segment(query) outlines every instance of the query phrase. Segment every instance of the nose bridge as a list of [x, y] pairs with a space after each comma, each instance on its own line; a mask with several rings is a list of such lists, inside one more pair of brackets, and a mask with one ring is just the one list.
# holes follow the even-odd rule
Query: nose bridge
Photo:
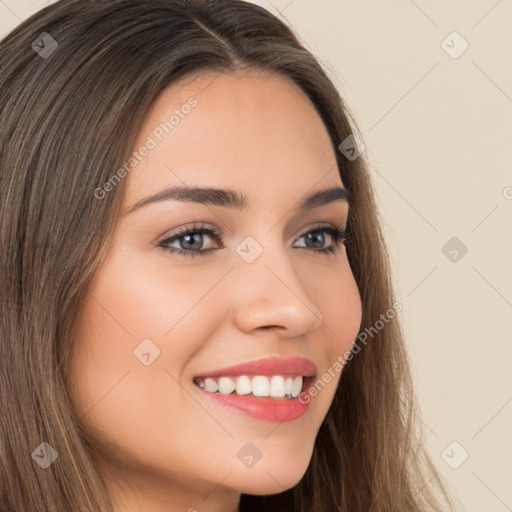
[[236, 248], [239, 257], [235, 268], [239, 302], [236, 312], [236, 319], [242, 329], [247, 330], [265, 326], [278, 326], [286, 328], [292, 336], [320, 327], [322, 320], [321, 311], [304, 287], [291, 259], [289, 251], [277, 234], [277, 232], [246, 237]]

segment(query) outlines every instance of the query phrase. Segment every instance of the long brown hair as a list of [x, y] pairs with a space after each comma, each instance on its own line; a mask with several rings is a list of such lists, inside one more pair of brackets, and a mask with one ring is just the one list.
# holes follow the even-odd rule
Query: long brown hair
[[[312, 102], [327, 128], [343, 182], [354, 197], [349, 222], [351, 241], [346, 250], [364, 304], [361, 332], [369, 328], [395, 303], [384, 241], [364, 155], [352, 160], [337, 148], [350, 134], [362, 135], [327, 73], [288, 26], [263, 8], [240, 0], [61, 0], [36, 13], [13, 30], [0, 42], [0, 299], [1, 303], [0, 360], [0, 507], [8, 511], [112, 511], [112, 503], [93, 461], [102, 454], [87, 435], [73, 411], [67, 392], [66, 371], [70, 345], [90, 280], [105, 256], [121, 205], [125, 179], [99, 200], [93, 192], [104, 185], [130, 156], [137, 131], [156, 96], [166, 87], [187, 76], [250, 69], [270, 71], [292, 79]], [[371, 512], [452, 510], [451, 499], [423, 447], [404, 343], [396, 317], [377, 332], [344, 367], [336, 395], [317, 436], [311, 462], [302, 480], [292, 489], [273, 496], [242, 496], [241, 511]], [[44, 441], [58, 453], [56, 461], [44, 470], [35, 462], [34, 452], [45, 450]]]

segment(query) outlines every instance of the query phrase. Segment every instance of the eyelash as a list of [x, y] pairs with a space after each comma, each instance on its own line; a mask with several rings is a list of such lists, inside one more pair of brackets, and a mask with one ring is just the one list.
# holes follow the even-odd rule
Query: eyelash
[[[200, 226], [195, 226], [184, 228], [178, 232], [158, 243], [157, 247], [161, 247], [164, 251], [178, 254], [182, 256], [189, 256], [204, 255], [216, 250], [219, 248], [201, 250], [193, 250], [179, 249], [175, 247], [171, 247], [167, 245], [188, 235], [193, 234], [207, 234], [213, 239], [218, 241], [222, 234], [215, 228], [206, 228], [203, 222]], [[303, 233], [298, 237], [299, 239], [308, 234], [322, 232], [328, 233], [333, 240], [333, 245], [322, 249], [312, 248], [305, 246], [299, 248], [303, 249], [309, 249], [314, 252], [327, 255], [331, 255], [336, 253], [341, 249], [340, 245], [346, 246], [350, 240], [346, 230], [334, 225], [321, 225], [314, 227]], [[224, 247], [222, 244], [220, 248]]]

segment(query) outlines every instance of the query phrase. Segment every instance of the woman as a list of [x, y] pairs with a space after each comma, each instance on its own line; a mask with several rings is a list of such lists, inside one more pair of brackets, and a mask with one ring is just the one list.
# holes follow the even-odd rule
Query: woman
[[377, 211], [355, 123], [326, 73], [285, 24], [263, 8], [241, 1], [118, 0], [114, 1], [62, 0], [38, 12], [5, 37], [0, 46], [0, 131], [2, 353], [1, 362], [2, 432], [1, 507], [7, 511], [277, 511], [445, 511], [451, 503], [420, 441], [406, 356]]

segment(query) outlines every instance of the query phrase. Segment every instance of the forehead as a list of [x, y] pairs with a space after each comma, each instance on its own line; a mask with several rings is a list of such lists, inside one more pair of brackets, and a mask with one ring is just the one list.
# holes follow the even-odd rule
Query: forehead
[[162, 91], [153, 104], [139, 130], [133, 151], [145, 154], [137, 160], [129, 174], [124, 203], [130, 206], [142, 197], [171, 185], [227, 187], [240, 190], [251, 198], [251, 204], [261, 201], [276, 199], [284, 193], [298, 197], [311, 190], [326, 185], [341, 185], [335, 157], [326, 129], [313, 106], [300, 88], [286, 78], [279, 75], [246, 70], [235, 74], [210, 73], [193, 77], [171, 86]]

